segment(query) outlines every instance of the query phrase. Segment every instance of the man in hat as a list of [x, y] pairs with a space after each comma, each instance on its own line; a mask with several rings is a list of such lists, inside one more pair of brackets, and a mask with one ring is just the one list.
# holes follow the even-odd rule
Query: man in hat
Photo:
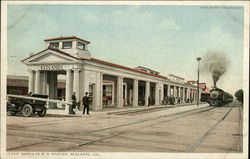
[[88, 92], [86, 92], [84, 98], [83, 96], [82, 102], [84, 107], [83, 112], [84, 115], [85, 113], [85, 109], [87, 109], [87, 115], [89, 115], [89, 109], [90, 97], [88, 96]]

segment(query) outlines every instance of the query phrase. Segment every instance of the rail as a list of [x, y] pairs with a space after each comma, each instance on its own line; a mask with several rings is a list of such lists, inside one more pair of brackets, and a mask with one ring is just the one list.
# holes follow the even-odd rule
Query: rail
[[27, 99], [36, 100], [43, 101], [51, 103], [58, 103], [72, 105], [72, 102], [63, 101], [52, 99], [47, 99], [35, 97], [24, 96], [18, 95], [7, 94], [7, 97], [11, 97], [20, 98]]

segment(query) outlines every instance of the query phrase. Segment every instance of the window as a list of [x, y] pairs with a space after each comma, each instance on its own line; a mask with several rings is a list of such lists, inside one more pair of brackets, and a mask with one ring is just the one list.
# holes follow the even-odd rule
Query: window
[[55, 48], [58, 49], [59, 47], [59, 42], [52, 42], [54, 43], [50, 43], [49, 47], [51, 48]]
[[77, 48], [83, 50], [85, 50], [85, 44], [78, 42], [77, 44]]
[[63, 42], [63, 49], [68, 49], [72, 48], [72, 41], [66, 41], [68, 42]]

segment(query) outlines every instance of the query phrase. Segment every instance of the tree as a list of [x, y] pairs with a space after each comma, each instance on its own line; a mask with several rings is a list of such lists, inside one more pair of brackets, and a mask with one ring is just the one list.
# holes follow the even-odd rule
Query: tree
[[241, 89], [237, 91], [236, 91], [234, 95], [238, 101], [242, 102], [243, 104], [243, 90]]

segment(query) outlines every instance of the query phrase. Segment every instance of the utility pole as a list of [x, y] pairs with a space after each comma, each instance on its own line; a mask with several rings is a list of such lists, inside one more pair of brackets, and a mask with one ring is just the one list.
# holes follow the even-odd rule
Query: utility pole
[[201, 58], [199, 57], [196, 58], [196, 59], [198, 62], [198, 74], [197, 87], [197, 106], [199, 106], [199, 99], [200, 101], [199, 96], [199, 66]]

